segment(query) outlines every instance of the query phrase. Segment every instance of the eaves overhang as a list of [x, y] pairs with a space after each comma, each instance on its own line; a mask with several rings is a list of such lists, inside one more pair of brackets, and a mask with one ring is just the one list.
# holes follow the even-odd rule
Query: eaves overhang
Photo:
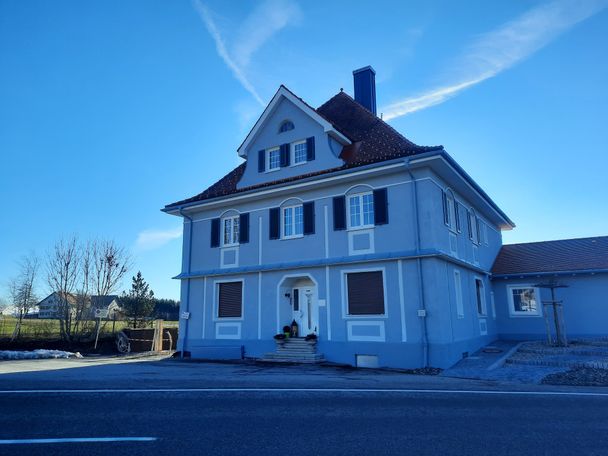
[[[515, 224], [499, 207], [489, 196], [457, 162], [444, 150], [436, 151], [426, 152], [413, 156], [408, 159], [408, 163], [411, 168], [426, 166], [430, 167], [448, 182], [457, 190], [476, 196], [479, 202], [487, 206], [487, 215], [494, 215], [490, 218], [493, 219], [502, 230], [509, 230], [514, 228]], [[462, 182], [461, 188], [458, 188], [458, 181]], [[453, 179], [456, 177], [460, 179]]]

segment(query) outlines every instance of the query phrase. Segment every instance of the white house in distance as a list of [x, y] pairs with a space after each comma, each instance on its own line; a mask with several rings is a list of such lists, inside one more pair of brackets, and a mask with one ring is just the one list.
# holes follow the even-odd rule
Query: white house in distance
[[[112, 319], [120, 309], [118, 301], [118, 296], [114, 295], [106, 296], [91, 296], [90, 300], [87, 304], [88, 309], [87, 318], [95, 318], [95, 313], [97, 309], [103, 309], [108, 311], [108, 318]], [[38, 303], [39, 315], [39, 319], [55, 319], [59, 318], [58, 312], [61, 302], [60, 295], [58, 292], [54, 292]], [[77, 302], [77, 297], [73, 294], [68, 294], [67, 298], [69, 305], [75, 307]]]

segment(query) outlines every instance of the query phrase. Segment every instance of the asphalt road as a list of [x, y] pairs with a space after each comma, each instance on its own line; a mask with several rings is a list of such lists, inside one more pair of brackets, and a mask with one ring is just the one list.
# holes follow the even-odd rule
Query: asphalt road
[[204, 392], [138, 392], [34, 393], [0, 394], [0, 439], [150, 437], [158, 440], [149, 441], [0, 444], [0, 454], [39, 455], [106, 455], [111, 454], [150, 455], [154, 454], [247, 455], [295, 454], [300, 455], [323, 454], [341, 455], [374, 454], [425, 455], [429, 454], [556, 455], [604, 455], [608, 453], [608, 397], [485, 394], [449, 392], [428, 393], [335, 391], [327, 392], [258, 392], [246, 391]]

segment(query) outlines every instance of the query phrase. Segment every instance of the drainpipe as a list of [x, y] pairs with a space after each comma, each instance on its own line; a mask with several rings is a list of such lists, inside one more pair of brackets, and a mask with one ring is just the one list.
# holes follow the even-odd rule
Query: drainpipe
[[[185, 308], [185, 312], [187, 312], [189, 317], [190, 289], [190, 282], [191, 280], [189, 276], [191, 272], [191, 265], [192, 243], [193, 223], [193, 219], [189, 216], [183, 212], [183, 208], [180, 207], [179, 212], [181, 216], [189, 221], [188, 249], [187, 273], [188, 275], [186, 286]], [[189, 318], [185, 320], [184, 329], [184, 334], [182, 348], [180, 355], [180, 358], [183, 359], [186, 348], [188, 333], [189, 322]]]
[[[416, 258], [418, 273], [418, 280], [419, 298], [421, 309], [424, 313], [422, 317], [422, 334], [423, 356], [423, 361], [424, 367], [428, 367], [429, 350], [428, 343], [428, 333], [426, 315], [426, 308], [424, 294], [424, 281], [421, 257]], [[413, 198], [415, 217], [416, 221], [415, 226], [415, 250], [417, 255], [420, 255], [421, 238], [420, 235], [420, 226], [418, 202], [417, 191], [417, 183], [411, 171], [410, 166], [409, 159], [405, 161], [407, 171], [413, 184]]]

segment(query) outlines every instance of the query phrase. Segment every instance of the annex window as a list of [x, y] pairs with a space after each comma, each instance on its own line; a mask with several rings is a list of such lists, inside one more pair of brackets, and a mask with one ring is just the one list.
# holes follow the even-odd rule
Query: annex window
[[349, 228], [353, 228], [370, 227], [374, 225], [374, 196], [372, 192], [367, 193], [357, 194], [348, 197], [348, 212]]
[[347, 300], [348, 298], [347, 307], [349, 315], [383, 315], [385, 312], [383, 275], [383, 271], [360, 272], [346, 273]]
[[279, 169], [281, 164], [281, 159], [280, 148], [276, 147], [278, 148], [272, 148], [267, 151], [268, 155], [268, 161], [267, 159], [268, 166], [267, 171], [273, 171], [271, 170]]
[[243, 282], [239, 281], [234, 282], [223, 282], [218, 284], [218, 318], [242, 318], [242, 296]]
[[483, 282], [480, 278], [475, 278], [475, 288], [477, 308], [478, 314], [481, 316], [485, 316], [487, 313], [485, 298], [485, 288]]
[[507, 289], [509, 297], [510, 311], [510, 315], [523, 316], [540, 316], [540, 306], [538, 289], [530, 286], [509, 286]]
[[297, 205], [282, 208], [282, 238], [288, 238], [299, 237], [303, 235], [304, 229], [303, 205]]
[[307, 140], [298, 142], [294, 143], [292, 148], [293, 152], [293, 164], [295, 165], [307, 162]]
[[239, 242], [240, 220], [240, 216], [230, 216], [222, 219], [222, 246], [228, 246], [237, 245]]

